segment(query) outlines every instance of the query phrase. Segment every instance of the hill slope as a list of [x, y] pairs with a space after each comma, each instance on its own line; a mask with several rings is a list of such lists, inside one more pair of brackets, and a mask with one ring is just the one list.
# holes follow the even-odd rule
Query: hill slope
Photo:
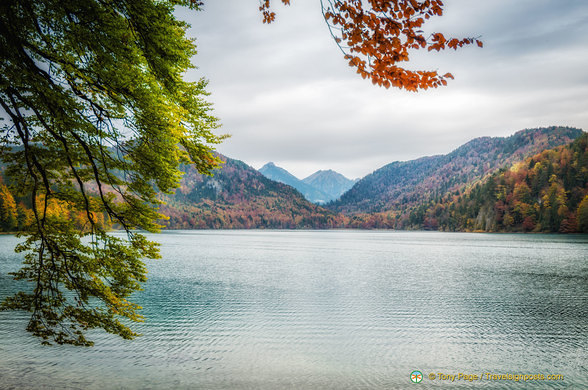
[[525, 231], [548, 232], [588, 232], [588, 134], [583, 134], [580, 138], [568, 145], [544, 151], [506, 169], [501, 170], [486, 178], [462, 194], [445, 196], [440, 202], [421, 205], [410, 213], [408, 228], [423, 228], [453, 231]]
[[198, 174], [192, 167], [183, 167], [185, 173], [180, 187], [174, 195], [164, 197], [167, 204], [160, 210], [170, 218], [165, 224], [169, 228], [181, 229], [200, 228], [324, 228], [339, 227], [343, 225], [342, 217], [309, 202], [297, 191], [289, 186], [270, 180], [254, 169], [240, 161], [222, 157], [226, 162], [221, 169], [215, 171], [213, 177]]
[[529, 129], [520, 131], [509, 137], [484, 137], [475, 139], [463, 145], [447, 155], [432, 156], [404, 162], [394, 162], [379, 169], [362, 179], [338, 200], [327, 205], [331, 210], [347, 214], [378, 213], [393, 210], [400, 213], [424, 202], [436, 199], [449, 191], [456, 191], [464, 188], [466, 184], [479, 179], [500, 169], [544, 150], [569, 143], [581, 135], [582, 130], [564, 127], [551, 127], [549, 128]]

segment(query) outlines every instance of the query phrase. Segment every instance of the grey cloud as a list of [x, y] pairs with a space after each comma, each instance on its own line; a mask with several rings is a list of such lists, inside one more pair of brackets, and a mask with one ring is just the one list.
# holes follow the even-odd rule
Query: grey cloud
[[218, 149], [231, 157], [242, 159], [254, 166], [273, 161], [301, 177], [318, 169], [334, 168], [349, 177], [362, 176], [389, 162], [448, 152], [474, 137], [508, 135], [522, 128], [563, 124], [588, 129], [588, 74], [585, 70], [588, 59], [587, 31], [588, 2], [581, 0], [544, 0], [446, 1], [446, 15], [433, 21], [430, 27], [458, 36], [481, 34], [485, 44], [484, 50], [473, 47], [440, 53], [416, 53], [411, 67], [453, 72], [456, 78], [448, 87], [416, 94], [403, 91], [380, 89], [361, 79], [347, 65], [331, 39], [322, 19], [317, 1], [293, 0], [291, 8], [278, 6], [278, 20], [270, 26], [263, 25], [255, 3], [238, 0], [216, 0], [207, 2], [202, 13], [178, 12], [194, 26], [190, 31], [197, 40], [199, 54], [193, 59], [199, 68], [188, 75], [192, 78], [207, 77], [210, 81], [209, 88], [216, 113], [224, 124], [222, 131], [234, 136]]

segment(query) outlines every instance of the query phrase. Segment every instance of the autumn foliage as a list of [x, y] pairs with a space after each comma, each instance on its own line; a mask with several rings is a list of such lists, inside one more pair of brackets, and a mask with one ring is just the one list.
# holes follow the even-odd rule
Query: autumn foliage
[[[447, 85], [447, 79], [454, 79], [451, 73], [440, 74], [436, 71], [410, 70], [398, 64], [409, 61], [410, 50], [426, 49], [430, 51], [438, 51], [446, 49], [455, 49], [475, 43], [480, 47], [484, 45], [478, 38], [449, 38], [438, 32], [426, 36], [422, 29], [426, 21], [432, 17], [443, 15], [443, 2], [439, 0], [428, 0], [424, 1], [408, 0], [321, 0], [321, 4], [323, 15], [333, 37], [351, 67], [355, 67], [358, 74], [363, 78], [371, 79], [372, 83], [386, 88], [393, 87], [414, 91]], [[271, 9], [271, 0], [262, 0], [259, 8], [262, 13], [264, 23], [272, 23], [275, 19], [275, 14]], [[286, 5], [290, 5], [290, 0], [280, 0]]]
[[[577, 138], [579, 130], [570, 128], [526, 129], [508, 138], [485, 137], [474, 140], [445, 156], [428, 157], [409, 162], [393, 163], [375, 172], [343, 197], [352, 203], [335, 202], [323, 207], [311, 203], [292, 187], [270, 180], [242, 162], [224, 157], [225, 163], [212, 177], [198, 173], [192, 166], [182, 166], [184, 173], [180, 188], [172, 195], [159, 194], [166, 201], [160, 211], [169, 217], [159, 222], [169, 229], [317, 229], [342, 228], [459, 231], [588, 233], [588, 134], [583, 134]], [[26, 230], [34, 218], [29, 206], [12, 195], [0, 177], [0, 231]], [[86, 215], [73, 209], [64, 201], [51, 200], [47, 212], [49, 218], [61, 216], [71, 221], [79, 231], [87, 229], [88, 221]], [[108, 228], [110, 222], [101, 214], [95, 214], [94, 219]], [[367, 179], [378, 186], [366, 189]], [[375, 193], [387, 194], [388, 198], [376, 197]]]
[[448, 193], [438, 202], [423, 203], [411, 211], [409, 217], [411, 224], [410, 228], [453, 231], [542, 232], [559, 232], [564, 233], [583, 232], [588, 233], [588, 134], [583, 134], [580, 138], [568, 145], [546, 150], [489, 176], [459, 194]]
[[204, 228], [223, 229], [249, 229], [258, 228], [283, 229], [306, 228], [320, 229], [344, 227], [344, 217], [309, 202], [298, 191], [284, 184], [270, 180], [257, 171], [242, 162], [224, 157], [223, 168], [215, 171], [212, 177], [200, 174], [190, 166], [184, 166], [185, 170], [181, 186], [173, 196], [164, 196], [165, 204], [160, 210], [169, 218], [161, 223], [171, 229], [200, 229]]

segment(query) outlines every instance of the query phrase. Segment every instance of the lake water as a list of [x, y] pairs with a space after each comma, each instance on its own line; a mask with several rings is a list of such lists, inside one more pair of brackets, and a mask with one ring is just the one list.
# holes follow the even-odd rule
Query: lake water
[[[554, 235], [465, 234], [455, 233], [358, 231], [178, 231], [149, 236], [161, 243], [163, 259], [148, 262], [149, 281], [135, 299], [144, 307], [145, 322], [134, 326], [143, 336], [131, 342], [98, 332], [91, 334], [96, 347], [86, 348], [64, 346], [44, 347], [24, 331], [27, 315], [15, 312], [0, 312], [0, 388], [161, 389], [195, 388], [258, 389], [403, 389], [413, 386], [425, 388], [588, 388], [588, 236]], [[12, 236], [0, 236], [0, 298], [12, 294], [17, 286], [6, 273], [18, 269], [20, 258], [11, 251], [18, 239]], [[545, 375], [545, 381], [492, 380], [488, 375]], [[460, 374], [483, 376], [473, 382], [441, 376]], [[410, 374], [419, 369], [425, 378], [418, 386], [410, 382]], [[547, 375], [563, 375], [563, 380], [547, 380]]]

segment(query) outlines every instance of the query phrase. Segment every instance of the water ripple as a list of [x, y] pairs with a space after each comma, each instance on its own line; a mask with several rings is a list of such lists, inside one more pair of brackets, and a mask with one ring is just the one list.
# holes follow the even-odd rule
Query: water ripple
[[[0, 313], [0, 388], [32, 388], [97, 389], [110, 388], [303, 389], [403, 389], [410, 385], [409, 374], [416, 369], [423, 371], [429, 388], [481, 388], [480, 384], [432, 382], [425, 376], [430, 373], [477, 373], [564, 374], [565, 381], [532, 383], [541, 388], [588, 388], [588, 372], [585, 352], [588, 348], [588, 270], [585, 264], [588, 253], [586, 237], [439, 234], [378, 232], [176, 232], [154, 237], [162, 242], [163, 259], [149, 264], [150, 278], [144, 291], [134, 297], [145, 309], [146, 322], [133, 326], [143, 336], [131, 342], [94, 331], [95, 348], [42, 347], [23, 331], [28, 317], [23, 313]], [[6, 296], [21, 288], [6, 275], [18, 267], [19, 258], [9, 250], [16, 240], [9, 236], [0, 236], [0, 296]], [[484, 382], [484, 388], [523, 388], [530, 383], [510, 382]]]

